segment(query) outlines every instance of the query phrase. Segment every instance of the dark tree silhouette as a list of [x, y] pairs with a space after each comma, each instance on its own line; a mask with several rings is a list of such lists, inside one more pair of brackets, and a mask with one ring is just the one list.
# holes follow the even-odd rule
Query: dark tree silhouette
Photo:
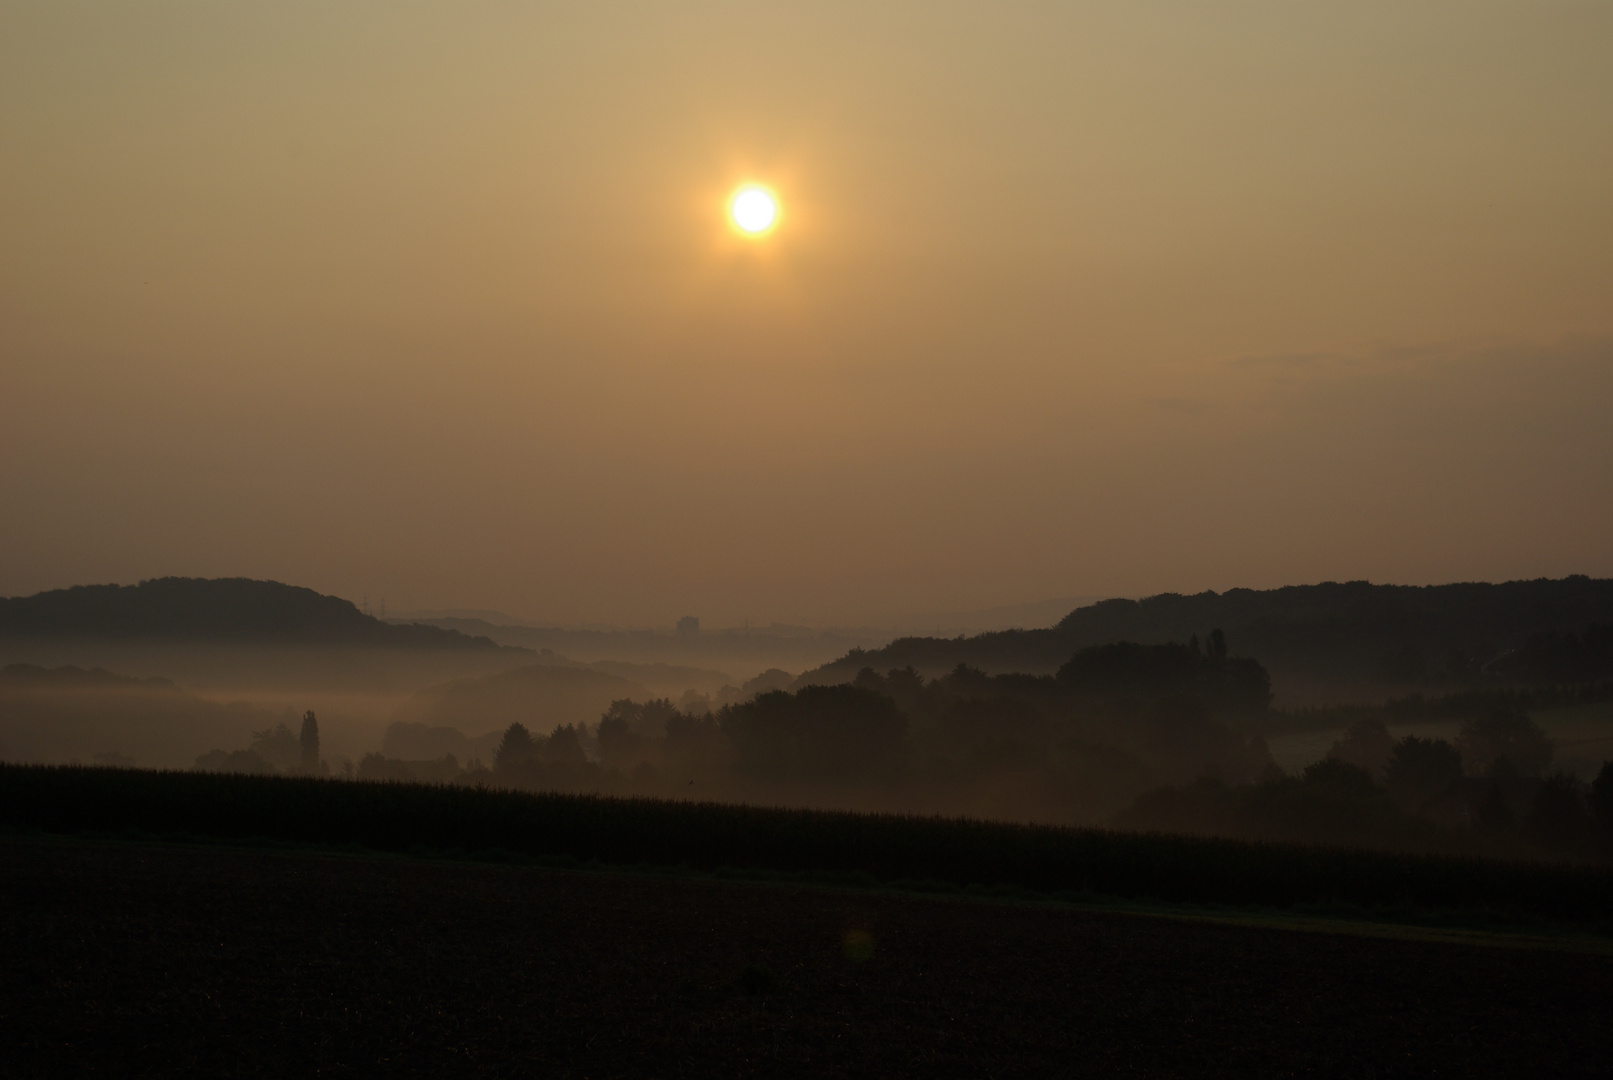
[[826, 783], [857, 783], [895, 779], [906, 757], [907, 719], [892, 699], [855, 685], [805, 687], [795, 695], [780, 691], [767, 693], [748, 703], [724, 708], [717, 722], [733, 743], [738, 769], [757, 778]]
[[1331, 788], [1338, 791], [1364, 794], [1377, 790], [1372, 775], [1364, 768], [1336, 757], [1330, 757], [1306, 767], [1303, 773], [1303, 781], [1310, 786]]
[[1521, 648], [1499, 659], [1492, 666], [1493, 671], [1526, 681], [1568, 683], [1603, 679], [1613, 676], [1613, 624], [1593, 624], [1580, 634], [1551, 631], [1533, 636]]
[[634, 729], [626, 714], [636, 707], [634, 703], [625, 699], [613, 703], [598, 723], [596, 733], [602, 760], [608, 767], [627, 768], [642, 758], [645, 745], [645, 737]]
[[1081, 649], [1056, 673], [1059, 681], [1079, 693], [1092, 696], [1133, 695], [1146, 694], [1150, 696], [1184, 693], [1195, 689], [1204, 660], [1193, 647], [1177, 643], [1144, 646], [1130, 641]]
[[301, 744], [285, 723], [278, 723], [271, 729], [254, 732], [250, 748], [277, 770], [290, 773], [298, 771], [302, 756]]
[[1350, 727], [1329, 751], [1328, 757], [1365, 769], [1373, 778], [1382, 778], [1394, 751], [1394, 741], [1383, 721], [1375, 717], [1359, 721]]
[[538, 748], [525, 726], [517, 722], [512, 724], [506, 729], [495, 756], [495, 768], [509, 768], [523, 763], [537, 756]]
[[547, 760], [577, 766], [585, 764], [587, 759], [581, 743], [579, 733], [572, 724], [557, 725], [545, 742], [543, 749], [543, 757]]
[[1462, 775], [1462, 758], [1457, 749], [1445, 740], [1431, 740], [1408, 736], [1395, 744], [1394, 751], [1386, 769], [1386, 781], [1390, 791], [1404, 802], [1419, 805], [1449, 789]]
[[1235, 711], [1259, 711], [1268, 707], [1271, 698], [1269, 673], [1255, 659], [1228, 657], [1224, 635], [1217, 629], [1209, 635], [1207, 651], [1201, 654], [1197, 642], [1145, 645], [1127, 641], [1081, 649], [1057, 673], [1058, 682], [1082, 698], [1152, 698], [1193, 693], [1213, 708]]
[[1505, 759], [1520, 776], [1528, 777], [1539, 776], [1550, 763], [1554, 750], [1552, 742], [1545, 732], [1524, 713], [1514, 709], [1498, 708], [1464, 724], [1458, 737], [1456, 745], [1468, 770], [1477, 775], [1486, 774], [1497, 761]]
[[1588, 801], [1589, 809], [1597, 830], [1599, 848], [1604, 857], [1613, 857], [1613, 761], [1605, 762], [1591, 786]]
[[299, 737], [302, 771], [311, 775], [318, 771], [320, 756], [320, 737], [315, 713], [310, 709], [304, 713]]

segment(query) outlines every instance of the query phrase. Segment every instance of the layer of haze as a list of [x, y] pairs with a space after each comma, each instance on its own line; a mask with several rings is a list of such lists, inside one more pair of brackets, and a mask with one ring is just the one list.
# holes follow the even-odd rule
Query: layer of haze
[[[540, 619], [662, 624], [690, 612], [712, 625], [791, 620], [854, 622], [1036, 600], [1361, 578], [1409, 583], [1613, 572], [1613, 5], [1596, 2], [918, 4], [90, 3], [53, 0], [0, 7], [0, 595], [169, 574], [274, 578], [402, 608], [488, 607]], [[746, 180], [774, 187], [785, 211], [767, 240], [741, 240], [722, 221], [724, 197]]]

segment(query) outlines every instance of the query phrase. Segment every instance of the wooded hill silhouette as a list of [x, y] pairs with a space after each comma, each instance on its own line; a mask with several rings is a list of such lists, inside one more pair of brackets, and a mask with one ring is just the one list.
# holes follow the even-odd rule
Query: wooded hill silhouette
[[48, 591], [25, 597], [0, 598], [0, 637], [131, 640], [203, 641], [262, 644], [333, 645], [409, 649], [494, 650], [503, 648], [489, 639], [422, 624], [391, 624], [370, 616], [349, 601], [301, 587], [244, 578], [210, 579], [168, 577], [144, 581], [132, 586], [93, 585]]
[[[1613, 651], [1600, 647], [1605, 634], [1595, 624], [1613, 624], [1613, 580], [1574, 575], [1569, 578], [1417, 587], [1372, 584], [1364, 581], [1186, 595], [1167, 593], [1140, 600], [1113, 599], [1078, 608], [1050, 629], [1002, 631], [952, 639], [907, 637], [876, 650], [858, 650], [800, 677], [798, 685], [850, 681], [865, 667], [881, 670], [909, 667], [934, 677], [963, 664], [989, 672], [1053, 673], [1080, 648], [1122, 641], [1152, 644], [1186, 640], [1219, 627], [1238, 652], [1259, 656], [1278, 684], [1379, 685], [1466, 684], [1478, 681], [1584, 680], [1613, 676]], [[1537, 653], [1547, 656], [1541, 663], [1519, 663]]]

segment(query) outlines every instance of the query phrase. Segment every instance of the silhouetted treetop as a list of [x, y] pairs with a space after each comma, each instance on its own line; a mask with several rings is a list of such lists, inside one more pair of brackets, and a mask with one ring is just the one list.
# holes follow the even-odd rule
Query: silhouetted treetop
[[524, 724], [517, 722], [510, 725], [506, 730], [495, 755], [495, 765], [499, 768], [508, 768], [536, 757], [540, 748]]
[[544, 743], [543, 755], [546, 759], [580, 765], [586, 761], [586, 755], [580, 741], [579, 733], [574, 725], [567, 724], [556, 726]]
[[1190, 644], [1172, 643], [1145, 645], [1127, 641], [1082, 649], [1058, 670], [1057, 681], [1079, 694], [1094, 697], [1133, 696], [1155, 697], [1189, 693], [1214, 708], [1256, 712], [1270, 704], [1270, 677], [1260, 663], [1250, 658], [1228, 658], [1223, 636], [1216, 630], [1210, 637], [1211, 651], [1207, 654], [1200, 651], [1196, 637]]
[[1504, 760], [1518, 775], [1529, 777], [1541, 775], [1550, 763], [1554, 752], [1552, 741], [1540, 726], [1519, 710], [1498, 708], [1463, 724], [1456, 744], [1468, 771], [1478, 775], [1487, 774], [1497, 762]]
[[1303, 779], [1306, 784], [1354, 792], [1366, 792], [1375, 789], [1374, 778], [1367, 769], [1335, 757], [1329, 757], [1306, 767], [1303, 771]]
[[1373, 717], [1358, 721], [1349, 727], [1329, 751], [1327, 759], [1340, 761], [1364, 770], [1370, 776], [1376, 778], [1382, 776], [1394, 753], [1394, 741], [1383, 719]]
[[1080, 692], [1096, 695], [1151, 693], [1178, 693], [1193, 689], [1205, 660], [1197, 647], [1180, 644], [1144, 645], [1128, 641], [1082, 649], [1058, 670], [1057, 677], [1060, 682]]
[[1411, 806], [1422, 803], [1442, 793], [1462, 777], [1462, 760], [1459, 751], [1447, 741], [1426, 739], [1415, 736], [1407, 736], [1396, 743], [1386, 770], [1386, 782], [1389, 790]]
[[743, 704], [726, 707], [717, 718], [721, 730], [732, 741], [737, 769], [746, 774], [768, 779], [852, 784], [894, 778], [905, 758], [908, 720], [892, 698], [854, 685], [808, 686], [795, 694], [774, 690]]

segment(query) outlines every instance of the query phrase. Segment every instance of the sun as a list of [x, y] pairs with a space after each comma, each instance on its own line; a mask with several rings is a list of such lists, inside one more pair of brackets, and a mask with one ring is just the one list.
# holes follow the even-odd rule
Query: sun
[[729, 201], [729, 213], [731, 221], [741, 232], [752, 235], [760, 235], [772, 228], [778, 218], [778, 200], [772, 192], [757, 185], [745, 185], [736, 191]]

